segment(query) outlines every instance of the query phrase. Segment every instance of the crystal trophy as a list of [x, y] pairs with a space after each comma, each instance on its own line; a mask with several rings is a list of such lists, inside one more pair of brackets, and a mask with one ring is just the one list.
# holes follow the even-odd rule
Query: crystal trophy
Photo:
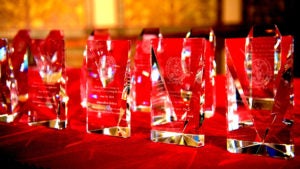
[[135, 111], [150, 112], [150, 104], [151, 82], [151, 76], [150, 78], [151, 70], [151, 54], [150, 56], [151, 48], [151, 41], [149, 41], [153, 38], [157, 38], [159, 35], [159, 29], [157, 28], [144, 28], [141, 34], [141, 38], [136, 41], [135, 53], [134, 58], [134, 71], [133, 76], [132, 91], [131, 89], [133, 99], [132, 101], [131, 108]]
[[14, 118], [9, 119], [10, 116], [14, 116], [9, 114], [11, 114], [10, 104], [9, 89], [6, 84], [7, 79], [8, 79], [7, 75], [8, 63], [7, 55], [8, 49], [8, 39], [4, 38], [1, 38], [0, 41], [0, 95], [1, 93], [0, 102], [0, 121], [3, 122], [12, 122]]
[[32, 52], [28, 61], [29, 62], [28, 79], [28, 93], [29, 97], [28, 102], [28, 124], [31, 126], [45, 126], [50, 128], [59, 129], [65, 129], [68, 124], [67, 112], [68, 114], [68, 98], [66, 90], [66, 85], [67, 81], [65, 63], [65, 47], [64, 36], [61, 30], [51, 30], [48, 35], [45, 39], [33, 39], [31, 46], [31, 52]]
[[2, 114], [1, 112], [1, 121], [8, 122], [8, 123], [13, 122], [19, 121], [22, 115], [26, 113], [27, 109], [26, 105], [28, 97], [27, 89], [27, 83], [28, 61], [28, 57], [31, 39], [29, 34], [29, 30], [19, 30], [11, 42], [7, 44], [8, 46], [1, 48], [2, 52], [1, 61], [1, 73], [1, 88], [4, 90], [1, 93], [2, 101], [6, 99], [6, 113]]
[[130, 137], [130, 123], [131, 117], [129, 105], [129, 100], [131, 77], [131, 66], [129, 58], [130, 46], [130, 40], [87, 40], [87, 75], [86, 88], [87, 104], [86, 108], [87, 114], [87, 133], [97, 133], [105, 135], [125, 138]]
[[[81, 68], [80, 83], [80, 88], [81, 104], [82, 108], [86, 108], [86, 99], [87, 99], [86, 95], [86, 91], [87, 69], [87, 62], [86, 64], [87, 56], [87, 52], [85, 48], [83, 55], [83, 63]], [[88, 38], [88, 40], [109, 40], [110, 38], [110, 34], [108, 29], [96, 29], [92, 31], [92, 32]]]
[[253, 26], [246, 38], [233, 38], [225, 40], [227, 63], [227, 85], [228, 103], [227, 122], [228, 126], [227, 145], [227, 151], [234, 153], [243, 153], [254, 154], [273, 157], [290, 158], [294, 158], [294, 146], [292, 134], [294, 97], [293, 86], [293, 66], [294, 54], [293, 37], [288, 35], [284, 36], [281, 35], [276, 25], [269, 26]]
[[204, 113], [203, 106], [205, 102], [204, 96], [205, 92], [205, 79], [203, 78], [204, 66], [204, 58], [205, 38], [157, 38], [151, 40], [152, 46], [152, 62], [151, 79], [152, 83], [151, 100], [151, 140], [157, 142], [173, 144], [185, 146], [198, 147], [204, 146], [204, 134], [201, 127], [204, 119]]

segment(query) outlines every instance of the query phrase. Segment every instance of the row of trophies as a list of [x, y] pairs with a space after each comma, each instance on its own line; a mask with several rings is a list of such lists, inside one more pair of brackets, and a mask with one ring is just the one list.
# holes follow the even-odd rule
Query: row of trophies
[[58, 30], [54, 30], [50, 31], [48, 36], [44, 39], [31, 39], [29, 30], [19, 30], [11, 42], [6, 38], [1, 38], [0, 49], [0, 58], [1, 62], [0, 69], [1, 84], [0, 85], [1, 93], [0, 120], [9, 123], [19, 121], [24, 115], [28, 115], [28, 123], [30, 126], [39, 125], [45, 125], [54, 128], [64, 128], [67, 124], [67, 107], [68, 97], [66, 93], [66, 78], [67, 80], [65, 69], [64, 36], [62, 31]]
[[[217, 112], [216, 105], [216, 90], [215, 35], [212, 29], [206, 36], [195, 35], [190, 31], [185, 38], [164, 38], [158, 29], [144, 29], [141, 39], [136, 40], [134, 48], [134, 54], [132, 58], [130, 53], [133, 49], [132, 40], [111, 39], [107, 30], [95, 30], [89, 37], [86, 43], [81, 71], [80, 84], [81, 104], [86, 112], [86, 129], [88, 133], [97, 133], [125, 138], [130, 137], [131, 133], [131, 111], [141, 111], [150, 112], [151, 120], [151, 126], [150, 137], [153, 142], [157, 142], [196, 147], [204, 147], [205, 139], [205, 133], [203, 127], [208, 119], [213, 118]], [[294, 158], [294, 145], [292, 136], [293, 116], [294, 111], [293, 68], [294, 53], [293, 36], [289, 35], [282, 36], [275, 24], [270, 27], [252, 27], [247, 37], [243, 38], [225, 38], [226, 76], [226, 91], [227, 151], [234, 153], [246, 153], [286, 158]], [[67, 80], [65, 67], [64, 48], [64, 37], [61, 31], [52, 30], [45, 39], [31, 39], [28, 30], [20, 30], [11, 43], [5, 38], [1, 39], [0, 47], [1, 77], [0, 120], [4, 122], [14, 122], [24, 114], [28, 116], [28, 125], [43, 125], [53, 128], [62, 129], [67, 127], [67, 111], [69, 98], [66, 93]]]

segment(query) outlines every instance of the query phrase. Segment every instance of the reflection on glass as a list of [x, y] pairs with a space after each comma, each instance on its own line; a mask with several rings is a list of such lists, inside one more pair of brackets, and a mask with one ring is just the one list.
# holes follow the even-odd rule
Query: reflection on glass
[[204, 55], [206, 57], [204, 58], [205, 64], [204, 76], [205, 80], [205, 102], [204, 106], [205, 118], [210, 118], [214, 116], [216, 105], [216, 93], [215, 86], [216, 66], [215, 57], [216, 39], [215, 34], [213, 29], [209, 29], [205, 30], [202, 28], [193, 28], [187, 33], [186, 37], [189, 38], [205, 38], [206, 40]]
[[150, 112], [150, 104], [151, 82], [151, 76], [150, 78], [151, 70], [151, 39], [156, 38], [161, 35], [159, 29], [160, 28], [144, 28], [141, 34], [140, 39], [136, 40], [135, 47], [135, 52], [133, 60], [134, 60], [133, 85], [132, 83], [132, 97], [133, 99], [131, 104], [132, 106], [131, 108], [135, 111]]

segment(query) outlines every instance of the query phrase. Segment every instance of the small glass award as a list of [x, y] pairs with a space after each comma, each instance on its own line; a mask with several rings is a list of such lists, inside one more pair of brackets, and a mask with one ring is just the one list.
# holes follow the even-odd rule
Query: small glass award
[[26, 103], [28, 98], [27, 87], [28, 57], [31, 39], [29, 34], [29, 30], [19, 30], [13, 39], [11, 43], [6, 44], [6, 48], [4, 45], [1, 49], [1, 66], [1, 88], [4, 88], [1, 92], [2, 101], [6, 99], [6, 113], [2, 114], [0, 120], [6, 122], [14, 122], [20, 119], [27, 111]]
[[133, 111], [151, 112], [150, 111], [150, 105], [151, 83], [151, 76], [150, 78], [151, 70], [151, 54], [150, 56], [151, 48], [151, 41], [149, 41], [153, 38], [157, 38], [159, 34], [159, 28], [144, 28], [141, 34], [141, 38], [136, 41], [135, 53], [134, 58], [134, 70], [133, 74], [132, 95], [133, 99], [132, 102], [131, 107]]
[[65, 66], [65, 55], [64, 36], [61, 30], [51, 30], [48, 35], [45, 39], [32, 39], [31, 50], [32, 54], [29, 59], [28, 82], [28, 92], [29, 96], [28, 103], [28, 124], [31, 126], [36, 126], [40, 125], [45, 126], [51, 128], [59, 129], [63, 129], [67, 127], [68, 122], [67, 115], [68, 101], [68, 97], [66, 91], [66, 86], [67, 80]]
[[294, 97], [293, 86], [293, 66], [294, 54], [293, 37], [288, 35], [284, 36], [281, 35], [276, 25], [265, 26], [253, 26], [246, 38], [233, 38], [225, 40], [227, 63], [228, 70], [227, 75], [228, 104], [227, 121], [228, 125], [227, 150], [233, 153], [245, 153], [284, 158], [294, 158], [294, 146], [292, 134]]
[[6, 82], [8, 79], [7, 75], [8, 63], [7, 55], [8, 51], [8, 39], [4, 38], [1, 38], [0, 41], [0, 95], [0, 121], [3, 122], [12, 122], [14, 118], [9, 119], [9, 117], [11, 113], [10, 107], [10, 103], [9, 90], [6, 84]]
[[86, 88], [87, 104], [86, 108], [87, 114], [87, 133], [97, 133], [105, 135], [121, 137], [125, 138], [130, 137], [130, 123], [131, 117], [129, 105], [129, 98], [131, 78], [131, 69], [129, 59], [130, 45], [131, 45], [129, 40], [87, 40], [87, 75]]
[[205, 81], [203, 77], [204, 67], [204, 50], [206, 41], [205, 38], [157, 38], [151, 40], [152, 46], [152, 58], [151, 79], [152, 83], [151, 100], [151, 141], [187, 146], [198, 147], [204, 146], [204, 135], [201, 127], [204, 117], [203, 105], [205, 104], [204, 94], [205, 96]]

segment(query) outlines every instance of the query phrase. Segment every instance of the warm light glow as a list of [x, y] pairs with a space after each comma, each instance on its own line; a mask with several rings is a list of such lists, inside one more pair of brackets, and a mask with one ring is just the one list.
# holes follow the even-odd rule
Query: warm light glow
[[223, 7], [222, 20], [224, 24], [240, 24], [242, 20], [242, 1], [240, 0], [223, 0]]
[[113, 0], [105, 1], [94, 0], [93, 2], [94, 6], [94, 13], [93, 11], [94, 17], [93, 22], [95, 27], [99, 28], [100, 27], [112, 27], [117, 25], [117, 0]]

